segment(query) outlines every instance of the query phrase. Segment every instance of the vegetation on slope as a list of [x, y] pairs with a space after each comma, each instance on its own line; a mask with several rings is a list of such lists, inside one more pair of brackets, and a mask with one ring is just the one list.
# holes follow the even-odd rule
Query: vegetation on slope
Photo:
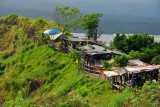
[[65, 106], [63, 105], [72, 106], [86, 106], [90, 105], [90, 106], [107, 104], [110, 100], [110, 98], [116, 94], [120, 92], [112, 93], [109, 82], [107, 81], [91, 79], [91, 78], [85, 76], [81, 73], [78, 74], [78, 70], [77, 65], [75, 61], [70, 60], [70, 55], [54, 51], [49, 45], [40, 45], [42, 41], [33, 40], [35, 36], [40, 36], [41, 32], [47, 29], [51, 28], [62, 29], [52, 22], [39, 18], [35, 20], [29, 19], [31, 18], [20, 17], [15, 14], [11, 14], [7, 16], [0, 19], [0, 26], [1, 30], [0, 37], [1, 46], [0, 59], [0, 104], [3, 104], [3, 106], [29, 106], [34, 105]]
[[27, 45], [20, 49], [18, 53], [15, 55], [4, 59], [3, 53], [1, 53], [1, 59], [3, 59], [0, 69], [2, 70], [0, 78], [0, 95], [5, 101], [4, 105], [16, 105], [18, 104], [15, 99], [17, 97], [21, 98], [22, 95], [23, 100], [21, 100], [29, 106], [32, 105], [46, 105], [44, 106], [50, 105], [54, 106], [61, 105], [84, 106], [88, 106], [88, 105], [92, 106], [102, 104], [102, 103], [107, 104], [110, 100], [115, 94], [119, 94], [119, 92], [113, 93], [110, 88], [110, 85], [108, 81], [92, 79], [88, 77], [83, 75], [82, 73], [78, 74], [78, 70], [75, 61], [70, 60], [69, 55], [64, 53], [56, 52], [46, 45], [42, 46], [38, 46], [35, 44], [30, 44], [32, 45]]
[[35, 20], [31, 19], [27, 17], [18, 16], [17, 14], [10, 14], [10, 15], [0, 18], [0, 51], [8, 51], [12, 53], [15, 53], [16, 49], [18, 49], [23, 46], [31, 43], [37, 39], [34, 37], [40, 36], [44, 30], [51, 29], [58, 29], [62, 31], [64, 30], [52, 21], [46, 20], [45, 20], [40, 17]]
[[[0, 105], [5, 107], [12, 106], [40, 106], [38, 105], [45, 106], [103, 106], [122, 106], [123, 104], [127, 104], [129, 98], [132, 102], [132, 96], [137, 94], [130, 91], [130, 89], [126, 89], [121, 93], [116, 90], [111, 91], [109, 81], [92, 79], [87, 76], [85, 76], [81, 71], [78, 75], [78, 68], [76, 62], [71, 60], [70, 54], [57, 52], [49, 45], [45, 44], [41, 45], [43, 41], [39, 40], [34, 40], [34, 36], [40, 36], [41, 32], [47, 29], [53, 28], [62, 29], [52, 22], [39, 18], [35, 20], [28, 18], [20, 17], [14, 14], [9, 15], [0, 19], [0, 44], [0, 48], [1, 46], [0, 53]], [[158, 100], [158, 96], [154, 96], [155, 99], [150, 101], [155, 105], [158, 104], [153, 102]], [[140, 101], [138, 96], [134, 99], [138, 99], [135, 101]], [[158, 86], [154, 87], [155, 91], [159, 85], [160, 84], [156, 84]], [[148, 87], [152, 86], [152, 84], [147, 84]], [[157, 95], [157, 91], [153, 94]], [[144, 93], [145, 96], [148, 93]], [[129, 104], [133, 104], [131, 101]]]
[[146, 33], [142, 34], [136, 34], [127, 36], [124, 34], [120, 35], [118, 32], [117, 34], [113, 40], [113, 42], [111, 42], [111, 46], [117, 49], [123, 50], [125, 53], [129, 53], [129, 55], [133, 58], [137, 58], [141, 60], [142, 61], [149, 63], [151, 63], [152, 60], [152, 64], [160, 64], [160, 60], [157, 59], [159, 58], [155, 56], [158, 56], [160, 53], [160, 42], [158, 42], [154, 41], [154, 36], [151, 36]]

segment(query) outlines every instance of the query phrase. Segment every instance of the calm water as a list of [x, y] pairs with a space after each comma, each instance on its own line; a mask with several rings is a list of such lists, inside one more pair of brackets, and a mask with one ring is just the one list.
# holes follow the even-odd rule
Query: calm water
[[93, 13], [97, 12], [99, 13], [103, 13], [103, 17], [101, 19], [99, 30], [103, 32], [104, 33], [111, 34], [119, 32], [122, 33], [142, 33], [147, 32], [150, 34], [160, 34], [160, 0], [0, 0], [0, 17], [5, 16], [11, 13], [16, 13], [20, 15], [33, 18], [42, 17], [48, 19], [53, 20], [53, 11], [56, 6], [64, 6], [69, 5], [67, 6], [73, 7], [75, 6], [79, 8], [79, 9], [83, 14], [88, 13]]
[[[99, 37], [101, 38], [98, 38], [98, 40], [106, 42], [106, 45], [109, 46], [110, 42], [111, 40], [112, 42], [112, 39], [117, 35], [115, 34], [110, 35], [112, 34], [103, 34]], [[74, 36], [82, 38], [85, 38], [85, 33], [72, 33]], [[160, 35], [151, 35], [154, 36], [155, 41], [160, 41]], [[132, 35], [131, 33], [130, 35]]]

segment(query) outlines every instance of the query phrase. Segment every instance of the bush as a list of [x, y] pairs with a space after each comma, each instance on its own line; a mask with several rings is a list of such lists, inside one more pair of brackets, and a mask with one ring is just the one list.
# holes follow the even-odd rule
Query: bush
[[135, 94], [134, 97], [131, 97], [131, 101], [130, 99], [132, 106], [134, 106], [149, 107], [154, 107], [152, 106], [157, 107], [158, 107], [160, 103], [159, 102], [159, 94], [160, 96], [159, 92], [160, 88], [160, 84], [158, 83], [156, 83], [149, 81], [145, 83], [144, 84], [142, 88], [142, 89], [137, 90], [136, 93], [133, 94]]
[[6, 25], [2, 24], [0, 28], [1, 28], [0, 33], [1, 34], [3, 34], [7, 32], [7, 28]]
[[16, 14], [9, 14], [9, 15], [5, 17], [4, 21], [9, 24], [15, 24], [16, 22], [16, 18], [19, 16]]
[[0, 53], [0, 58], [5, 59], [9, 57], [10, 55], [10, 53], [8, 52], [2, 52], [4, 53]]
[[35, 34], [35, 36], [41, 36], [44, 31], [42, 30], [34, 32]]
[[115, 66], [120, 67], [122, 67], [127, 66], [129, 62], [129, 58], [123, 54], [122, 56], [117, 56], [114, 58], [114, 62]]
[[57, 45], [57, 49], [60, 50], [62, 49], [62, 42], [58, 42]]
[[160, 65], [160, 55], [156, 56], [152, 59], [151, 64]]
[[22, 95], [21, 92], [19, 92], [17, 97], [16, 98], [15, 102], [14, 100], [12, 100], [8, 101], [3, 104], [3, 107], [26, 107], [26, 103], [27, 104]]
[[141, 49], [142, 51], [142, 55], [140, 57], [141, 61], [143, 61], [149, 63], [152, 61], [152, 57], [153, 58], [158, 55], [159, 55], [158, 50], [155, 48], [150, 49], [152, 48], [143, 48]]
[[43, 26], [48, 23], [46, 22], [48, 21], [44, 20], [42, 19], [44, 18], [38, 17], [32, 25], [32, 27], [33, 29], [45, 27]]
[[70, 56], [75, 62], [76, 60], [81, 58], [81, 53], [75, 49], [74, 49], [70, 52]]
[[121, 50], [122, 50], [126, 53], [130, 52], [132, 50], [140, 51], [142, 47], [143, 48], [148, 47], [154, 43], [154, 36], [150, 36], [146, 33], [142, 34], [136, 34], [128, 36], [128, 37], [124, 34], [120, 35], [118, 32], [117, 34], [114, 38], [113, 41], [113, 45], [111, 45], [115, 47], [114, 48]]
[[112, 64], [106, 61], [103, 61], [102, 59], [102, 64], [104, 69], [106, 69], [111, 70]]
[[140, 59], [140, 52], [138, 51], [131, 50], [131, 52], [129, 52], [128, 56], [130, 57], [128, 58]]
[[125, 88], [125, 89], [121, 94], [114, 96], [111, 100], [109, 104], [108, 102], [108, 107], [121, 107], [122, 105], [122, 104], [126, 103], [131, 96], [133, 96], [133, 92], [132, 94], [131, 89]]
[[83, 88], [79, 89], [79, 95], [83, 97], [86, 97], [88, 94], [88, 92], [86, 88]]
[[28, 18], [25, 18], [22, 22], [22, 27], [25, 27], [31, 19], [27, 17]]

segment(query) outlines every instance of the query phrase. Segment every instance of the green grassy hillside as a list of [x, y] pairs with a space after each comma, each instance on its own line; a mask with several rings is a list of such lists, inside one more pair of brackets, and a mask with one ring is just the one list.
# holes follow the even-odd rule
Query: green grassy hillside
[[[78, 75], [78, 70], [77, 65], [75, 61], [71, 60], [70, 54], [66, 53], [61, 53], [54, 50], [51, 46], [46, 44], [42, 44], [40, 40], [34, 40], [34, 36], [40, 36], [41, 32], [49, 28], [53, 28], [62, 29], [52, 22], [39, 18], [34, 20], [27, 18], [17, 16], [14, 14], [11, 15], [7, 16], [0, 19], [0, 44], [1, 49], [0, 54], [0, 106], [8, 107], [19, 106], [23, 107], [30, 106], [50, 106], [73, 107], [89, 107], [97, 106], [104, 107], [108, 106], [110, 107], [114, 106], [118, 106], [138, 104], [143, 101], [145, 105], [158, 105], [157, 101], [159, 100], [158, 90], [160, 89], [159, 84], [148, 84], [142, 89], [146, 89], [142, 93], [140, 89], [137, 89], [139, 96], [134, 92], [129, 89], [125, 89], [123, 92], [119, 92], [116, 90], [111, 91], [109, 82], [105, 80], [98, 80], [85, 76], [81, 71]], [[151, 103], [145, 102], [147, 100], [140, 100], [147, 96], [152, 96], [150, 100]], [[150, 94], [146, 94], [151, 91], [149, 90], [154, 90]], [[40, 21], [36, 21], [40, 19]], [[151, 94], [156, 95], [153, 96]]]
[[110, 88], [110, 85], [108, 81], [98, 80], [92, 79], [83, 75], [82, 73], [78, 74], [77, 66], [75, 62], [71, 60], [69, 54], [67, 54], [56, 52], [46, 45], [42, 46], [38, 46], [35, 44], [30, 44], [32, 45], [27, 45], [20, 49], [17, 54], [14, 55], [7, 58], [4, 57], [6, 53], [1, 53], [0, 55], [2, 60], [0, 69], [1, 69], [0, 83], [1, 95], [1, 99], [5, 99], [5, 105], [10, 104], [18, 104], [15, 100], [19, 92], [20, 92], [24, 100], [23, 103], [25, 103], [29, 106], [30, 105], [77, 105], [90, 105], [90, 106], [102, 104], [102, 103], [107, 104], [104, 102], [109, 102], [112, 97], [117, 94], [121, 94], [119, 92], [113, 93]]

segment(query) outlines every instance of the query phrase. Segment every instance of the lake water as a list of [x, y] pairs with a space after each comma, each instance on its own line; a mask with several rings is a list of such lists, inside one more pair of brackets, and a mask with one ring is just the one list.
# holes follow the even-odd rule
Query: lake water
[[[98, 38], [98, 40], [106, 42], [106, 45], [109, 46], [110, 42], [111, 40], [112, 42], [112, 39], [117, 35], [115, 34], [110, 35], [112, 34], [103, 34], [99, 37], [101, 38]], [[82, 38], [85, 38], [85, 33], [72, 33], [74, 36]], [[153, 35], [155, 39], [155, 41], [160, 41], [160, 35]]]
[[[80, 10], [82, 14], [99, 13], [103, 13], [103, 17], [101, 19], [99, 26], [99, 32], [102, 32], [101, 31], [105, 34], [114, 34], [118, 32], [121, 33], [143, 33], [148, 32], [149, 34], [156, 35], [160, 35], [160, 0], [91, 0], [40, 0], [0, 0], [0, 17], [5, 16], [11, 13], [16, 13], [22, 16], [34, 18], [41, 17], [48, 19], [53, 20], [53, 11], [56, 6], [65, 6], [76, 7]], [[83, 32], [79, 30], [75, 32]]]

